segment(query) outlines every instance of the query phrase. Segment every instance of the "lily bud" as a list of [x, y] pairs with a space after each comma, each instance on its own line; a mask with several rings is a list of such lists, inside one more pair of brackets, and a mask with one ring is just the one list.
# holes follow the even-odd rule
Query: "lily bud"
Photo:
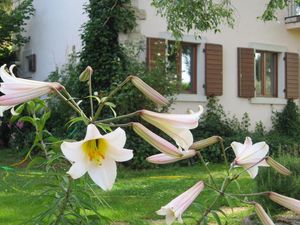
[[186, 150], [188, 151], [183, 151], [181, 156], [175, 156], [162, 153], [160, 154], [153, 155], [149, 157], [147, 157], [147, 161], [154, 164], [167, 164], [176, 162], [182, 160], [190, 158], [196, 155], [197, 152], [194, 150]]
[[300, 201], [296, 199], [284, 196], [279, 194], [275, 192], [270, 192], [268, 195], [269, 198], [273, 201], [280, 205], [285, 207], [293, 211], [298, 214], [300, 214]]
[[182, 151], [183, 150], [179, 149], [166, 140], [157, 135], [139, 123], [133, 123], [132, 126], [134, 131], [147, 142], [161, 152], [173, 156], [178, 157], [182, 156]]
[[93, 69], [89, 66], [87, 66], [85, 70], [80, 74], [79, 79], [82, 83], [83, 82], [89, 81], [89, 80], [93, 73]]
[[222, 138], [218, 136], [214, 136], [207, 138], [203, 140], [198, 141], [193, 143], [191, 146], [192, 149], [199, 150], [205, 148], [209, 146], [217, 143], [222, 140]]
[[255, 204], [255, 209], [256, 213], [263, 224], [264, 225], [275, 225], [273, 221], [271, 219], [267, 214], [260, 204], [256, 203]]
[[270, 157], [268, 156], [266, 159], [267, 164], [268, 164], [273, 168], [279, 173], [283, 175], [288, 176], [292, 174], [292, 172], [288, 169]]
[[165, 106], [169, 104], [169, 103], [168, 99], [167, 99], [158, 92], [151, 87], [138, 77], [134, 76], [131, 76], [131, 80], [132, 84], [148, 98], [155, 103], [160, 105]]

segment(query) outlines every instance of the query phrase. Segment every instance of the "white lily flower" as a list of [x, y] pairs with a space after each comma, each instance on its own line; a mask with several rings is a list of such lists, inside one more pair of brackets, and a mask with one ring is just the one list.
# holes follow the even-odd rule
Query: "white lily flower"
[[201, 180], [192, 187], [174, 199], [169, 203], [156, 212], [159, 216], [160, 215], [166, 216], [166, 225], [171, 225], [177, 218], [179, 223], [183, 223], [182, 216], [184, 212], [192, 203], [202, 191], [204, 188], [204, 184]]
[[197, 127], [201, 113], [203, 112], [203, 107], [199, 105], [199, 111], [195, 113], [187, 114], [178, 114], [158, 113], [146, 110], [141, 110], [141, 118], [153, 125], [161, 130], [169, 136], [181, 147], [185, 150], [188, 150], [193, 143], [193, 136], [189, 129], [193, 129]]
[[269, 149], [269, 146], [264, 142], [260, 142], [253, 145], [252, 146], [252, 141], [250, 137], [246, 137], [244, 144], [243, 144], [236, 142], [232, 142], [231, 145], [236, 157], [234, 160], [233, 165], [236, 166], [242, 166], [250, 175], [252, 179], [256, 177], [258, 173], [258, 167], [261, 166], [267, 167], [269, 166], [266, 162], [265, 158], [268, 153]]
[[0, 76], [3, 82], [0, 83], [0, 90], [4, 95], [0, 97], [0, 116], [2, 116], [3, 112], [8, 109], [13, 107], [18, 104], [23, 103], [38, 97], [45, 95], [49, 93], [54, 89], [60, 90], [64, 87], [58, 83], [54, 82], [47, 82], [37, 81], [19, 78], [15, 77], [13, 71], [14, 65], [9, 68], [10, 74], [6, 70], [6, 65], [2, 65], [0, 69]]
[[133, 156], [132, 150], [124, 149], [124, 147], [126, 140], [126, 135], [124, 129], [118, 128], [112, 132], [102, 136], [95, 125], [91, 124], [87, 128], [87, 132], [85, 137], [82, 141], [76, 142], [62, 142], [61, 149], [66, 158], [73, 164], [67, 173], [74, 179], [80, 178], [82, 176], [87, 172], [93, 181], [105, 191], [111, 189], [115, 181], [117, 172], [116, 161], [121, 162], [130, 160]]

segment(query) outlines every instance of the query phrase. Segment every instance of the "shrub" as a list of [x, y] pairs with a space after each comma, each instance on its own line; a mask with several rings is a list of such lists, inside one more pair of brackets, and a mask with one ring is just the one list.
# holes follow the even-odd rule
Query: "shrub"
[[273, 127], [274, 131], [286, 136], [299, 137], [300, 135], [300, 114], [298, 106], [296, 105], [292, 99], [289, 99], [287, 103], [287, 104], [282, 111], [283, 112], [274, 112], [272, 119]]

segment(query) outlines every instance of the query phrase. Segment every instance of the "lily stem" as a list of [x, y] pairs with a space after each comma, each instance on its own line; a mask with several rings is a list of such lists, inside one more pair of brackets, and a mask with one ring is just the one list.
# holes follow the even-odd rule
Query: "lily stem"
[[225, 150], [224, 145], [223, 139], [221, 139], [220, 142], [221, 147], [223, 156], [224, 158], [226, 169], [227, 170], [229, 163], [228, 165], [228, 161]]
[[[56, 89], [54, 88], [55, 93], [63, 100], [72, 108], [78, 113], [80, 114], [80, 116], [84, 117], [85, 121], [86, 125], [87, 124], [89, 120], [82, 110], [80, 109], [71, 96], [69, 97], [68, 95], [69, 99], [68, 99]], [[66, 88], [63, 88], [64, 92], [68, 94], [69, 96], [69, 93], [64, 89]], [[69, 100], [70, 98], [70, 102]]]
[[216, 191], [220, 193], [219, 194], [214, 200], [204, 213], [201, 218], [197, 221], [197, 225], [200, 225], [201, 223], [205, 218], [211, 211], [212, 209], [222, 196], [224, 196], [226, 190], [229, 185], [232, 181], [236, 179], [237, 178], [230, 178], [227, 176], [224, 180], [222, 184], [221, 189], [218, 191]]
[[113, 121], [127, 118], [135, 116], [140, 114], [140, 111], [138, 111], [124, 115], [110, 118], [102, 120], [100, 120], [93, 123], [108, 123]]
[[197, 155], [200, 159], [202, 163], [206, 169], [212, 182], [215, 187], [217, 187], [217, 186], [211, 173], [211, 172], [206, 163], [204, 160], [204, 159], [201, 153], [199, 152], [201, 151], [197, 151]]
[[57, 216], [56, 220], [53, 225], [59, 225], [62, 218], [65, 212], [67, 205], [69, 201], [71, 191], [72, 183], [73, 179], [72, 181], [71, 177], [68, 177], [68, 180], [67, 189], [65, 193], [65, 196], [60, 206], [59, 210], [59, 214]]
[[105, 104], [108, 100], [109, 99], [115, 94], [128, 82], [132, 79], [132, 76], [129, 76], [120, 84], [112, 91], [110, 93], [106, 98], [106, 99], [102, 101], [97, 109], [95, 114], [92, 120], [93, 123], [99, 116]]
[[89, 90], [90, 98], [89, 96], [90, 100], [91, 114], [92, 119], [94, 115], [93, 99], [92, 96], [93, 96], [92, 89], [92, 82], [91, 77], [90, 75], [88, 84], [89, 86]]
[[250, 196], [251, 196], [266, 195], [270, 193], [268, 192], [257, 192], [259, 193], [254, 193], [242, 194], [238, 194], [228, 193], [228, 195], [233, 196], [243, 197]]

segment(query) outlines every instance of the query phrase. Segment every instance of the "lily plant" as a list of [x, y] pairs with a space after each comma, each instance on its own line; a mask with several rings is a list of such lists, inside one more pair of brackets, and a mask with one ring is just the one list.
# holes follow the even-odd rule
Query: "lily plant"
[[[71, 121], [71, 123], [83, 121], [86, 127], [85, 137], [81, 140], [66, 140], [61, 143], [60, 147], [63, 155], [68, 163], [67, 180], [64, 195], [59, 203], [59, 212], [53, 224], [60, 224], [67, 206], [70, 205], [73, 180], [81, 178], [87, 173], [93, 182], [104, 191], [108, 191], [112, 189], [117, 177], [117, 169], [116, 162], [124, 162], [134, 158], [134, 150], [124, 148], [127, 140], [125, 129], [131, 129], [144, 140], [160, 152], [144, 159], [153, 164], [168, 164], [194, 157], [198, 157], [205, 167], [209, 177], [208, 181], [197, 181], [195, 185], [186, 190], [182, 190], [182, 194], [157, 210], [157, 214], [165, 217], [167, 225], [171, 224], [177, 219], [181, 224], [183, 214], [204, 190], [210, 190], [218, 194], [195, 223], [198, 224], [208, 224], [207, 220], [210, 213], [219, 221], [218, 214], [212, 213], [221, 197], [238, 199], [242, 202], [253, 206], [263, 224], [273, 224], [271, 219], [259, 203], [251, 201], [245, 201], [243, 197], [261, 195], [266, 196], [272, 201], [300, 214], [300, 201], [272, 192], [238, 194], [228, 193], [228, 187], [234, 182], [239, 179], [241, 174], [248, 173], [253, 180], [257, 176], [260, 166], [270, 166], [283, 175], [291, 175], [290, 171], [269, 156], [269, 147], [266, 142], [252, 143], [251, 137], [246, 137], [245, 143], [232, 142], [231, 147], [236, 157], [231, 164], [227, 160], [226, 152], [230, 147], [224, 149], [223, 138], [215, 136], [199, 141], [195, 141], [190, 130], [196, 128], [203, 110], [202, 105], [197, 112], [190, 111], [184, 114], [160, 113], [144, 109], [124, 115], [115, 115], [110, 118], [102, 119], [103, 110], [123, 87], [130, 83], [159, 107], [170, 105], [169, 100], [156, 91], [137, 76], [129, 76], [110, 93], [101, 99], [93, 94], [92, 83], [93, 69], [89, 66], [80, 74], [79, 81], [88, 83], [91, 114], [87, 115], [76, 101], [68, 92], [64, 86], [58, 83], [28, 80], [16, 77], [13, 72], [14, 66], [7, 69], [4, 64], [0, 69], [0, 76], [2, 80], [0, 84], [0, 90], [3, 94], [0, 98], [0, 117], [8, 108], [14, 114], [14, 107], [36, 98], [51, 94], [51, 98], [56, 95], [68, 104], [79, 116]], [[222, 151], [227, 172], [220, 186], [216, 181], [201, 153], [207, 147], [218, 143]], [[149, 129], [149, 124], [164, 132], [171, 140], [165, 139]], [[98, 105], [93, 104], [95, 98]], [[140, 121], [148, 122], [143, 125]], [[242, 170], [235, 168], [242, 166]]]

